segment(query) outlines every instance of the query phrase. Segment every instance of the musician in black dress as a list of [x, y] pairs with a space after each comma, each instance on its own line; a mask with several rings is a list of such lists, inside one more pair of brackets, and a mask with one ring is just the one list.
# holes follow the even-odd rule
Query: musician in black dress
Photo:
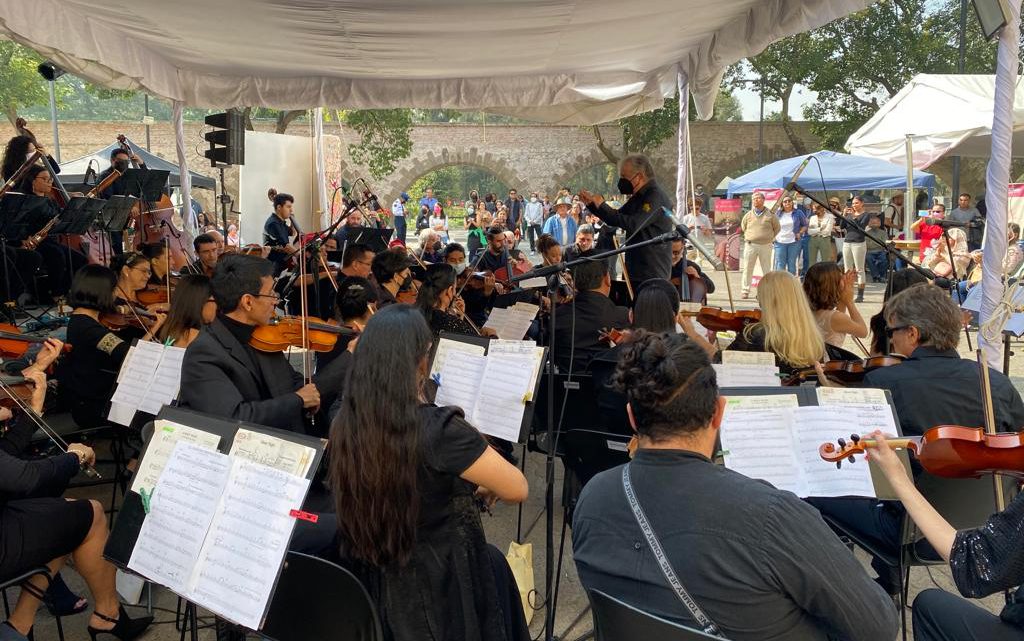
[[456, 293], [456, 277], [455, 270], [451, 265], [443, 264], [428, 265], [416, 299], [416, 305], [424, 315], [434, 336], [438, 336], [442, 332], [475, 336], [482, 335], [495, 335], [491, 328], [478, 330], [465, 318], [465, 305]]
[[[72, 276], [89, 261], [83, 253], [57, 242], [51, 234], [40, 240], [36, 240], [33, 235], [41, 231], [45, 223], [38, 228], [29, 230], [30, 237], [21, 241], [21, 246], [25, 249], [34, 250], [39, 253], [45, 266], [47, 274], [47, 292], [40, 294], [44, 296], [48, 294], [51, 299], [69, 292]], [[19, 186], [20, 192], [49, 198], [53, 185], [53, 180], [46, 168], [39, 166], [33, 166], [25, 174]], [[60, 214], [56, 204], [51, 201], [48, 204], [49, 213], [47, 218], [52, 219]]]

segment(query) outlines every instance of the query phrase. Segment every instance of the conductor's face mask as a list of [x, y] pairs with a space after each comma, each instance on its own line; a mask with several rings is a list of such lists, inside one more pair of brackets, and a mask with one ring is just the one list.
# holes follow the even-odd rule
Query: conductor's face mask
[[630, 195], [634, 193], [634, 189], [632, 179], [624, 177], [620, 177], [617, 183], [617, 188], [621, 194], [626, 195]]

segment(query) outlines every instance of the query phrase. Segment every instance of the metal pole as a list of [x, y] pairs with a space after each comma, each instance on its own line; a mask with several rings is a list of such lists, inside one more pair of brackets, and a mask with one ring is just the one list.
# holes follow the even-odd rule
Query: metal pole
[[58, 165], [61, 161], [59, 135], [57, 119], [57, 112], [54, 81], [50, 80], [48, 83], [49, 101], [51, 114], [51, 121], [53, 141], [53, 152]]
[[759, 81], [760, 103], [759, 125], [758, 132], [758, 162], [760, 166], [764, 166], [764, 107], [765, 103], [764, 88], [764, 77], [762, 75]]
[[[910, 228], [917, 215], [916, 210], [916, 195], [914, 191], [913, 180], [913, 134], [906, 134], [906, 158], [907, 180], [907, 191], [904, 200], [904, 238], [908, 240], [911, 238], [911, 233]], [[930, 208], [930, 201], [927, 206]]]
[[148, 94], [144, 94], [144, 106], [146, 119], [145, 120], [146, 123], [145, 128], [145, 147], [148, 152], [151, 144], [150, 131], [150, 127], [148, 118], [150, 114], [149, 105], [149, 98]]
[[[960, 75], [965, 73], [967, 12], [968, 0], [961, 0], [960, 5], [959, 27], [958, 34], [958, 58], [957, 71]], [[957, 199], [961, 190], [960, 188], [961, 166], [961, 157], [958, 155], [953, 157], [952, 162], [952, 167], [953, 175], [952, 179], [953, 199]]]

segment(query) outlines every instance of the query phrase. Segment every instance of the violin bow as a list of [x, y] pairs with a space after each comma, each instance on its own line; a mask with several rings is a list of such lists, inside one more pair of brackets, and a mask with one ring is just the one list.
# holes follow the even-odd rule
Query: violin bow
[[457, 289], [456, 296], [461, 297], [462, 292], [467, 285], [468, 285], [469, 279], [479, 266], [479, 265], [482, 260], [484, 253], [487, 249], [481, 249], [476, 260], [474, 262], [471, 268], [470, 275], [464, 282], [461, 287]]
[[[0, 390], [6, 392], [16, 406], [48, 439], [64, 453], [69, 453], [68, 444], [28, 403], [19, 398], [7, 383], [0, 379]], [[95, 479], [103, 478], [93, 466], [83, 462], [80, 466], [83, 472], [89, 477]]]
[[[624, 278], [631, 301], [635, 300], [633, 288], [629, 276], [624, 257], [625, 253], [620, 253], [618, 256], [622, 269], [622, 274]], [[617, 237], [613, 237], [613, 243], [616, 250], [620, 248], [619, 242]], [[683, 277], [686, 278], [685, 269], [685, 240], [684, 243], [684, 254], [683, 258], [684, 262], [684, 272]]]
[[[126, 292], [122, 289], [120, 285], [117, 285], [117, 289], [121, 292], [125, 299], [128, 303], [127, 307], [130, 313], [139, 323], [141, 327], [146, 328], [147, 326], [139, 315], [132, 302], [128, 297]], [[156, 341], [156, 336], [153, 334], [151, 340]]]
[[[976, 350], [976, 356], [978, 364], [983, 404], [984, 430], [986, 434], [995, 434], [996, 430], [994, 410], [989, 372], [981, 347]], [[1006, 502], [1002, 481], [999, 474], [993, 473], [992, 476], [994, 492], [997, 510], [1001, 512], [1005, 510]]]
[[170, 247], [170, 242], [169, 238], [164, 236], [166, 269], [165, 280], [167, 295], [168, 307], [171, 303], [171, 293], [170, 280], [171, 276]]

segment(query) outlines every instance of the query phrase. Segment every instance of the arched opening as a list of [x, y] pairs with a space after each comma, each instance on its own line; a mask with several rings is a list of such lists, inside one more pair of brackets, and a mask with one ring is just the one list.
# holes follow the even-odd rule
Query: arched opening
[[418, 213], [420, 199], [424, 197], [427, 188], [432, 188], [434, 196], [444, 208], [451, 226], [457, 225], [461, 227], [465, 212], [464, 204], [469, 199], [471, 191], [476, 191], [482, 201], [489, 192], [495, 194], [496, 200], [503, 200], [507, 197], [510, 186], [500, 177], [493, 172], [479, 165], [463, 164], [451, 164], [434, 169], [414, 180], [402, 189], [410, 195], [410, 202], [415, 205], [414, 210]]
[[618, 192], [616, 184], [618, 179], [618, 171], [616, 165], [609, 162], [602, 162], [587, 167], [571, 175], [565, 184], [555, 185], [560, 189], [564, 187], [569, 189], [571, 193], [577, 193], [581, 188], [595, 193], [606, 194], [614, 194]]

